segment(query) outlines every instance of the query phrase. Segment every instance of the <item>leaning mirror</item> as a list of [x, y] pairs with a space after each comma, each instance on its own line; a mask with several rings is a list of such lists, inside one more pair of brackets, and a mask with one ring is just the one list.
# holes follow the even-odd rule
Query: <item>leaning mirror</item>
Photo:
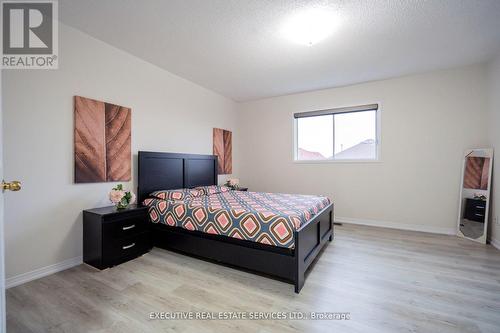
[[463, 163], [463, 170], [460, 202], [459, 206], [458, 235], [482, 243], [486, 243], [490, 196], [491, 180], [493, 156], [493, 149], [472, 149], [466, 151]]

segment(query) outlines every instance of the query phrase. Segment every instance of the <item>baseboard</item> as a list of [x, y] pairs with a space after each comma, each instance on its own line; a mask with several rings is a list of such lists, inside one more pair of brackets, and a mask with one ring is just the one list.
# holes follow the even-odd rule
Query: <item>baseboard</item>
[[456, 235], [456, 228], [437, 227], [422, 225], [414, 225], [406, 224], [384, 221], [375, 220], [361, 219], [342, 217], [335, 217], [335, 222], [350, 224], [354, 224], [387, 228], [405, 230], [424, 232], [430, 233], [450, 235]]
[[44, 267], [25, 273], [15, 276], [6, 279], [5, 283], [7, 289], [13, 287], [47, 276], [79, 265], [82, 263], [82, 256], [79, 257], [71, 258], [55, 264]]
[[500, 240], [492, 239], [490, 239], [489, 242], [492, 246], [499, 250], [500, 250]]

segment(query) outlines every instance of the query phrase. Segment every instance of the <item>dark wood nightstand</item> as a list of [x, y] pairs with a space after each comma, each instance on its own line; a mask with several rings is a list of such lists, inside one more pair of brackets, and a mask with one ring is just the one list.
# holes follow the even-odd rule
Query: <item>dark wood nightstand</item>
[[235, 190], [239, 191], [248, 191], [248, 187], [240, 187]]
[[466, 201], [466, 205], [464, 214], [464, 218], [473, 221], [484, 223], [485, 219], [486, 207], [487, 202], [482, 200], [467, 198]]
[[83, 261], [86, 263], [99, 269], [103, 269], [114, 266], [135, 258], [149, 251], [152, 247], [150, 237], [148, 220], [149, 220], [147, 207], [139, 207], [135, 205], [131, 205], [128, 209], [117, 210], [114, 206], [84, 210], [83, 213]]

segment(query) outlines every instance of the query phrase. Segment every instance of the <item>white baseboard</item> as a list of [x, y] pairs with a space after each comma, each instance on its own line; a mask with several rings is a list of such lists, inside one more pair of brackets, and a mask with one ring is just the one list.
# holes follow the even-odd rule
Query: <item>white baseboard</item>
[[395, 229], [415, 231], [431, 233], [450, 235], [456, 235], [456, 228], [438, 227], [429, 226], [423, 225], [414, 225], [406, 224], [384, 221], [361, 219], [342, 217], [335, 217], [335, 222], [342, 223], [363, 225]]
[[492, 239], [490, 239], [489, 242], [492, 246], [499, 250], [500, 250], [500, 240]]
[[79, 257], [71, 258], [55, 264], [44, 267], [6, 279], [5, 284], [7, 289], [13, 287], [53, 274], [76, 266], [82, 264], [82, 256]]

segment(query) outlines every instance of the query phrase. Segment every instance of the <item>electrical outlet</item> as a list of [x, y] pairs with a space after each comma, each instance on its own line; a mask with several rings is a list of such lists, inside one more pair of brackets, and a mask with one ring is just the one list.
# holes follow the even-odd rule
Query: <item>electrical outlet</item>
[[495, 216], [494, 219], [494, 224], [499, 225], [500, 225], [500, 222], [498, 216]]

